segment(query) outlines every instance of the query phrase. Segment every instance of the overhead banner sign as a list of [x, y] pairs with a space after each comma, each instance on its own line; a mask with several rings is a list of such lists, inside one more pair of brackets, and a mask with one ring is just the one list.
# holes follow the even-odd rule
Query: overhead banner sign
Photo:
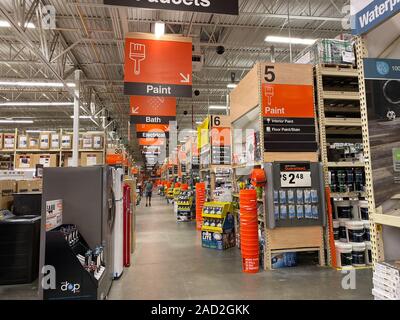
[[125, 67], [124, 90], [124, 95], [141, 96], [178, 97], [192, 97], [192, 38], [173, 36], [164, 36], [160, 38], [156, 38], [153, 34], [141, 33], [131, 33], [127, 35], [125, 46]]
[[264, 129], [264, 148], [266, 152], [313, 152], [317, 150], [314, 104], [313, 72], [311, 65], [293, 64], [271, 64], [262, 65], [262, 102]]
[[237, 15], [239, 14], [239, 9], [238, 0], [104, 0], [104, 5], [126, 6], [133, 7], [155, 9], [169, 10], [184, 11], [199, 12], [224, 14]]
[[174, 97], [170, 98], [166, 97], [160, 97], [138, 96], [131, 96], [130, 99], [130, 114], [133, 116], [169, 116], [176, 117], [176, 98]]
[[145, 124], [137, 124], [136, 127], [136, 131], [139, 132], [143, 132], [158, 131], [169, 132], [170, 126], [169, 128], [169, 125]]
[[[372, 1], [364, 1], [366, 5], [361, 9], [357, 12], [355, 12], [352, 18], [354, 22], [353, 25], [353, 34], [358, 35], [364, 34], [400, 12], [400, 0], [376, 0]], [[353, 4], [356, 1], [352, 1], [352, 6]], [[361, 6], [357, 3], [357, 7]], [[358, 3], [361, 0], [357, 0]]]

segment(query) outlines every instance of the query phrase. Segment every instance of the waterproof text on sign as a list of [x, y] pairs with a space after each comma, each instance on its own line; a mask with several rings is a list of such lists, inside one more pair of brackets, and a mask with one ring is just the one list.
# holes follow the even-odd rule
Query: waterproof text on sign
[[126, 6], [143, 8], [158, 9], [171, 10], [186, 11], [199, 12], [214, 13], [227, 14], [238, 15], [239, 11], [238, 0], [104, 0], [104, 4], [109, 5]]
[[126, 95], [167, 97], [192, 97], [192, 42], [190, 38], [175, 36], [164, 36], [158, 40], [153, 34], [135, 33], [129, 33], [126, 39], [125, 48], [125, 68], [124, 91]]

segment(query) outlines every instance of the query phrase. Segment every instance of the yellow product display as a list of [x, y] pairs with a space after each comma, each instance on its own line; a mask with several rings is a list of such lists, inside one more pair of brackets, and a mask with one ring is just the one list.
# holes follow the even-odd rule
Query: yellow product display
[[225, 219], [229, 213], [232, 213], [232, 209], [233, 207], [231, 202], [208, 202], [204, 204], [202, 214], [203, 220], [202, 231], [214, 232], [223, 233], [223, 227]]
[[174, 195], [173, 189], [171, 188], [170, 187], [167, 191], [167, 199], [173, 199]]
[[173, 191], [173, 197], [175, 201], [177, 201], [180, 194], [181, 190], [180, 188], [174, 188]]

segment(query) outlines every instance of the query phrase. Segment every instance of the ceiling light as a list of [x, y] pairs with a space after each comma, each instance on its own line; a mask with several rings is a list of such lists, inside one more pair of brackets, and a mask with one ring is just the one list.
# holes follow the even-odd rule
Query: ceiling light
[[[8, 21], [0, 20], [0, 27], [6, 28], [10, 28], [11, 26], [9, 22]], [[32, 23], [30, 22], [26, 24], [26, 27], [30, 29], [34, 29], [35, 27], [36, 26]]]
[[159, 21], [155, 23], [155, 27], [154, 32], [156, 37], [158, 38], [164, 35], [165, 33], [165, 23], [161, 21]]
[[0, 107], [3, 106], [24, 106], [28, 107], [33, 106], [37, 107], [44, 106], [72, 106], [75, 104], [72, 102], [8, 102], [4, 103], [0, 103]]
[[295, 38], [289, 37], [271, 36], [267, 36], [265, 39], [266, 42], [282, 43], [286, 43], [289, 44], [289, 43], [293, 44], [312, 45], [317, 40], [313, 39]]
[[213, 105], [209, 106], [209, 109], [212, 110], [226, 110], [227, 108], [227, 106], [217, 105]]
[[[64, 86], [64, 84], [60, 82], [36, 82], [28, 81], [30, 82], [24, 81], [0, 81], [0, 86], [9, 86], [28, 87], [56, 87], [56, 88], [60, 87], [60, 88]], [[76, 87], [75, 83], [67, 83], [68, 88], [69, 87]]]
[[0, 119], [0, 123], [5, 124], [31, 124], [35, 122], [32, 120], [22, 120], [6, 119]]
[[40, 133], [44, 132], [49, 133], [56, 133], [56, 131], [40, 130], [26, 130], [26, 133]]
[[[79, 116], [79, 119], [96, 119], [99, 117], [93, 116]], [[71, 119], [75, 118], [73, 117], [75, 116], [70, 116]]]
[[227, 88], [232, 89], [233, 89], [237, 87], [237, 84], [233, 83], [231, 83], [227, 85]]

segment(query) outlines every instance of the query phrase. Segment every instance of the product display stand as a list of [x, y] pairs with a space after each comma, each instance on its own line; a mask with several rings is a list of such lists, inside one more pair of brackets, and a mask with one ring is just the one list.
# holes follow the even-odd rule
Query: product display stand
[[[353, 64], [339, 65], [328, 65], [320, 64], [315, 66], [316, 92], [318, 107], [319, 127], [321, 158], [324, 168], [325, 185], [329, 187], [329, 197], [332, 207], [332, 211], [327, 229], [326, 238], [331, 245], [327, 245], [328, 264], [336, 268], [344, 266], [337, 258], [336, 246], [341, 248], [342, 244], [333, 245], [334, 241], [348, 242], [344, 235], [347, 229], [346, 225], [351, 225], [354, 220], [360, 224], [369, 225], [368, 208], [364, 209], [366, 201], [365, 184], [365, 174], [364, 169], [365, 165], [363, 151], [367, 147], [363, 144], [362, 135], [360, 101], [357, 69]], [[369, 239], [365, 238], [368, 247]], [[335, 264], [331, 257], [335, 257]], [[350, 265], [344, 265], [347, 269]]]
[[[231, 121], [233, 129], [252, 127], [255, 134], [255, 138], [250, 137], [242, 138], [239, 143], [249, 146], [253, 146], [250, 150], [260, 150], [261, 155], [250, 153], [247, 159], [235, 162], [236, 147], [234, 143], [234, 169], [248, 166], [279, 161], [298, 162], [318, 162], [318, 157], [315, 133], [315, 119], [313, 95], [313, 81], [312, 66], [308, 65], [263, 63], [259, 63], [253, 68], [232, 92], [230, 98]], [[322, 226], [286, 227], [268, 228], [264, 220], [265, 245], [263, 265], [265, 269], [272, 269], [272, 259], [275, 254], [315, 250], [319, 251], [319, 261], [321, 266], [325, 265], [324, 242], [324, 232]], [[291, 101], [284, 101], [289, 96], [296, 101], [296, 105], [292, 105]], [[275, 103], [283, 105], [287, 104], [287, 108], [273, 107]], [[286, 136], [280, 135], [291, 132], [290, 139], [285, 140]], [[300, 100], [303, 104], [303, 108], [297, 108]], [[264, 219], [268, 218], [264, 206]], [[239, 141], [234, 136], [234, 142]], [[266, 189], [270, 187], [267, 181]], [[304, 102], [304, 96], [308, 99]]]

